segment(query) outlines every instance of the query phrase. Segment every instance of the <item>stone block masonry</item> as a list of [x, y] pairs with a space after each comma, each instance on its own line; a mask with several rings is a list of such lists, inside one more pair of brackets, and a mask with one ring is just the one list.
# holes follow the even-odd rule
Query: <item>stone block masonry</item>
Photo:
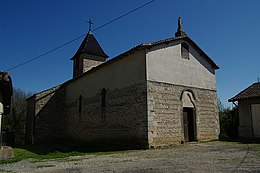
[[147, 110], [146, 107], [147, 103], [146, 98], [146, 83], [136, 83], [125, 87], [112, 90], [106, 88], [106, 102], [103, 108], [101, 104], [101, 95], [102, 87], [96, 95], [92, 97], [82, 96], [82, 110], [79, 110], [79, 100], [75, 100], [66, 105], [66, 130], [65, 134], [71, 138], [80, 139], [89, 142], [97, 142], [116, 143], [119, 145], [129, 145], [135, 147], [139, 147], [146, 148], [148, 144], [147, 141], [147, 118], [146, 114]]
[[[52, 100], [53, 100], [54, 97], [57, 97], [56, 91], [60, 88], [60, 85], [54, 87], [34, 95], [27, 99], [27, 110], [26, 129], [26, 143], [29, 144], [33, 144], [34, 142], [35, 132], [36, 128], [35, 124], [36, 118], [40, 117], [37, 115], [43, 114], [43, 112], [47, 109], [46, 107], [49, 101]], [[53, 110], [49, 109], [48, 108], [49, 112]]]
[[[68, 103], [64, 101], [66, 96], [66, 86], [62, 86], [49, 98], [47, 103], [38, 112], [35, 119], [35, 142], [40, 143], [66, 141], [77, 141], [93, 143], [105, 143], [103, 144], [114, 143], [117, 145], [121, 145], [145, 148], [148, 146], [147, 133], [147, 106], [146, 85], [145, 81], [140, 83], [136, 83], [125, 87], [112, 90], [106, 87], [106, 103], [104, 107], [101, 106], [101, 92], [102, 88], [100, 88], [100, 92], [97, 92], [95, 96], [89, 97], [86, 95], [79, 95], [78, 100], [71, 100]], [[36, 103], [41, 103], [39, 99]]]
[[212, 90], [170, 84], [150, 81], [136, 83], [125, 87], [111, 90], [106, 87], [106, 102], [104, 107], [102, 107], [101, 100], [101, 87], [95, 96], [79, 95], [77, 99], [66, 102], [66, 85], [61, 87], [56, 90], [43, 97], [37, 96], [37, 100], [29, 100], [27, 105], [36, 108], [35, 119], [29, 122], [35, 122], [35, 125], [29, 126], [31, 130], [31, 134], [35, 139], [35, 143], [62, 141], [81, 141], [93, 143], [116, 143], [119, 145], [127, 145], [132, 147], [151, 148], [183, 142], [184, 140], [183, 110], [182, 95], [183, 91], [188, 90], [194, 94], [195, 130], [195, 138], [200, 141], [218, 139], [219, 129], [219, 121], [217, 107], [216, 91]]
[[193, 92], [195, 97], [194, 109], [196, 118], [195, 122], [195, 129], [196, 139], [200, 141], [205, 140], [209, 140], [218, 139], [219, 131], [219, 120], [218, 115], [217, 104], [216, 91], [212, 90], [189, 87], [157, 82], [149, 81], [147, 83], [147, 93], [148, 115], [148, 135], [149, 147], [156, 147], [166, 145], [170, 145], [174, 143], [178, 143], [184, 141], [183, 111], [183, 107], [181, 98], [183, 91], [188, 90]]
[[38, 99], [34, 101], [36, 102], [34, 107], [36, 108], [34, 121], [34, 143], [47, 143], [53, 140], [58, 140], [63, 134], [65, 125], [64, 120], [63, 118], [66, 111], [65, 103], [65, 99], [66, 89], [63, 85], [55, 90], [56, 91], [49, 94], [44, 97], [38, 97]]

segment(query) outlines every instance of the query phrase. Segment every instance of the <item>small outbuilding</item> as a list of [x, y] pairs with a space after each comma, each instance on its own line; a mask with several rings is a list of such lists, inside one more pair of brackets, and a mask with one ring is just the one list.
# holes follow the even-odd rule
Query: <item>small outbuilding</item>
[[260, 138], [260, 82], [258, 82], [253, 84], [232, 98], [227, 101], [237, 104], [238, 108], [239, 116], [239, 122], [238, 133], [240, 138], [249, 138], [253, 139]]

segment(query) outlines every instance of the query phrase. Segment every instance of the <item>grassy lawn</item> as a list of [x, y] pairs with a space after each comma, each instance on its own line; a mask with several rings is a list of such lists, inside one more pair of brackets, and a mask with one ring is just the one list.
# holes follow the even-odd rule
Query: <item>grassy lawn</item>
[[11, 163], [31, 158], [36, 159], [37, 163], [38, 161], [42, 161], [46, 159], [56, 159], [65, 158], [71, 156], [79, 156], [91, 154], [96, 155], [104, 155], [116, 153], [126, 153], [136, 151], [138, 150], [128, 150], [117, 148], [106, 148], [98, 146], [89, 146], [91, 145], [85, 146], [87, 145], [81, 146], [69, 146], [65, 147], [55, 146], [46, 146], [48, 145], [42, 146], [38, 145], [36, 146], [26, 146], [14, 148], [14, 156], [16, 156], [12, 159], [6, 160], [0, 160], [0, 164]]
[[8, 160], [2, 160], [1, 159], [0, 164], [7, 163], [17, 162], [26, 159], [31, 158], [39, 160], [48, 159], [52, 159], [63, 158], [71, 156], [76, 156], [83, 155], [87, 154], [87, 153], [75, 151], [67, 152], [56, 151], [47, 153], [45, 154], [39, 154], [26, 149], [20, 148], [14, 148], [14, 154], [16, 156], [12, 159]]

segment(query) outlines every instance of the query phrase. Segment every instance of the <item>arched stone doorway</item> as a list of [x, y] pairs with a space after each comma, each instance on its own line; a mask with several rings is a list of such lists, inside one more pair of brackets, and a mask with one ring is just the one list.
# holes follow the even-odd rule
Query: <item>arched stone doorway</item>
[[185, 142], [197, 141], [196, 140], [196, 119], [195, 102], [195, 98], [193, 93], [191, 91], [186, 90], [182, 92], [181, 101], [182, 99], [183, 117], [183, 124], [184, 138]]

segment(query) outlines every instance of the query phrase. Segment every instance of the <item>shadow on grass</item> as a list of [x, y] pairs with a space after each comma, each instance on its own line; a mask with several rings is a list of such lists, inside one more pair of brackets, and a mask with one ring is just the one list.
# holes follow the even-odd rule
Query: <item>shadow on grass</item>
[[32, 158], [37, 160], [35, 161], [46, 159], [54, 159], [63, 158], [71, 156], [79, 156], [88, 154], [103, 155], [112, 154], [116, 152], [122, 152], [120, 153], [130, 152], [139, 149], [143, 149], [143, 147], [124, 145], [126, 146], [109, 144], [105, 143], [76, 143], [68, 142], [66, 143], [53, 143], [37, 145], [27, 145], [16, 147], [14, 148], [15, 156], [13, 159], [5, 160], [0, 160], [0, 164], [11, 163], [20, 161], [25, 159]]
[[73, 143], [71, 142], [65, 142], [44, 144], [30, 145], [21, 146], [20, 148], [22, 148], [37, 154], [41, 155], [45, 155], [51, 153], [57, 152], [68, 153], [72, 152], [85, 153], [100, 153], [105, 152], [103, 153], [119, 151], [133, 150], [144, 149], [144, 147], [140, 147], [140, 145], [126, 145], [122, 145], [114, 144], [110, 142], [106, 141], [102, 142], [104, 143], [98, 142], [94, 143], [78, 142]]

